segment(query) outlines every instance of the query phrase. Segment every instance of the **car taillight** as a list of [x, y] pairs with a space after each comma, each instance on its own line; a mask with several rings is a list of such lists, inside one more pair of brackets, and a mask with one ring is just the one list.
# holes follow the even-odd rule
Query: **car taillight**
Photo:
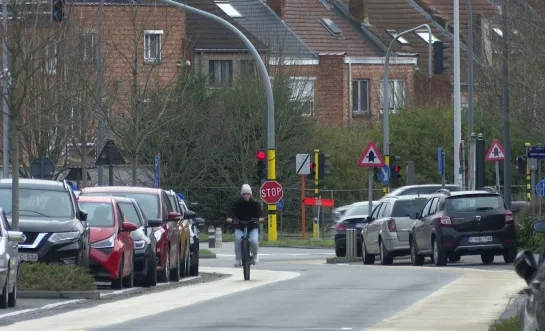
[[391, 219], [387, 221], [387, 225], [389, 233], [390, 232], [395, 232], [397, 231], [395, 221], [394, 219]]
[[505, 223], [512, 223], [514, 219], [513, 216], [512, 212], [509, 211], [505, 213]]
[[349, 228], [346, 224], [340, 223], [336, 225], [335, 228], [337, 230], [345, 230]]
[[450, 217], [448, 216], [441, 216], [439, 219], [441, 225], [444, 226], [452, 226], [452, 221]]

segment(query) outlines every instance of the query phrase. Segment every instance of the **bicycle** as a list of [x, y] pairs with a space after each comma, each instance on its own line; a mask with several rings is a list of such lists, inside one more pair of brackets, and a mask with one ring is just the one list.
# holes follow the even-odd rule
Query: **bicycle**
[[247, 224], [258, 224], [258, 218], [252, 218], [249, 220], [233, 220], [233, 224], [244, 224], [244, 233], [242, 237], [241, 244], [241, 256], [242, 264], [243, 268], [244, 280], [250, 280], [250, 265], [253, 264], [255, 265], [253, 254], [251, 254], [249, 237], [248, 233], [248, 229]]

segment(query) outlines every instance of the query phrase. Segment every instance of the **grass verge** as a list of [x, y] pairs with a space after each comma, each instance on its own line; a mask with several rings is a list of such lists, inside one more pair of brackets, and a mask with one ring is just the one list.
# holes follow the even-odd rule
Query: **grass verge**
[[21, 263], [20, 266], [18, 281], [18, 290], [29, 291], [85, 291], [96, 290], [95, 280], [83, 267], [67, 265], [58, 265], [38, 263]]
[[317, 239], [313, 240], [291, 239], [280, 239], [276, 241], [260, 241], [260, 246], [268, 247], [289, 246], [294, 246], [314, 248], [334, 248], [335, 244], [333, 239], [329, 239], [319, 240]]
[[[230, 233], [223, 233], [222, 236], [222, 242], [233, 242], [234, 240], [234, 234]], [[199, 232], [199, 239], [200, 243], [207, 243], [208, 241], [208, 233], [203, 231], [204, 232]]]
[[504, 320], [495, 322], [490, 326], [489, 331], [519, 331], [521, 322], [519, 316], [514, 316], [514, 317]]
[[207, 249], [199, 249], [199, 257], [201, 257], [216, 256], [214, 255], [216, 254], [211, 251]]

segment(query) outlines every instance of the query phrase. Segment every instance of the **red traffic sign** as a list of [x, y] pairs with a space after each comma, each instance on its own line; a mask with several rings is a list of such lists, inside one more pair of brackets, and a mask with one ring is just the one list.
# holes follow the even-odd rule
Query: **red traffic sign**
[[375, 143], [371, 140], [363, 152], [358, 162], [358, 167], [383, 167], [385, 164], [383, 158], [378, 149]]
[[504, 154], [504, 150], [499, 141], [500, 140], [494, 139], [487, 153], [486, 152], [485, 160], [488, 161], [503, 161], [505, 157]]
[[277, 204], [283, 196], [283, 189], [281, 185], [276, 181], [267, 181], [261, 186], [260, 190], [260, 194], [263, 201], [268, 204]]
[[334, 200], [332, 199], [309, 198], [305, 198], [303, 201], [304, 204], [310, 206], [333, 207], [334, 205]]

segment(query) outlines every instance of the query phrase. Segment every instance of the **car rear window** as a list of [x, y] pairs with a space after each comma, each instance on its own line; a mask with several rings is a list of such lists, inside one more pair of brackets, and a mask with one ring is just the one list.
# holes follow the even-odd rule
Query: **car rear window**
[[111, 203], [84, 202], [79, 202], [81, 209], [88, 213], [87, 220], [87, 224], [91, 227], [113, 227], [114, 223], [113, 208]]
[[81, 196], [113, 196], [133, 198], [136, 200], [140, 207], [142, 212], [147, 219], [154, 218], [160, 218], [159, 207], [159, 200], [157, 195], [153, 194], [125, 192], [86, 192]]
[[395, 202], [393, 208], [391, 217], [409, 217], [411, 213], [415, 212], [419, 213], [422, 209], [426, 203], [427, 199], [415, 199], [411, 200], [400, 200]]
[[505, 208], [503, 200], [500, 195], [486, 195], [472, 195], [456, 196], [450, 197], [446, 199], [446, 206], [447, 210], [451, 211], [464, 212], [472, 212]]
[[[369, 206], [368, 203], [367, 203], [359, 205], [353, 206], [351, 206], [344, 214], [344, 216], [361, 215], [368, 215], [370, 214], [369, 210]], [[372, 204], [373, 208], [376, 207], [376, 204]]]

